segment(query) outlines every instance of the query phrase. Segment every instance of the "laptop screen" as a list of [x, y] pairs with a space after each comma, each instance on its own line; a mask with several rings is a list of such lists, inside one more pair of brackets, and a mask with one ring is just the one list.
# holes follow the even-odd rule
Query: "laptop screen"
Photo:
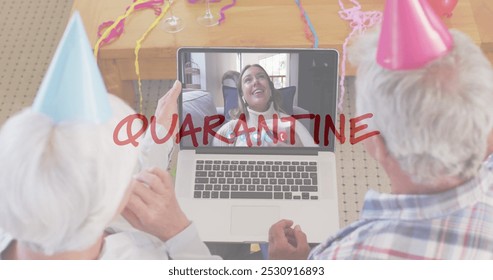
[[235, 49], [213, 48], [181, 48], [178, 52], [178, 77], [183, 86], [179, 109], [180, 148], [185, 149], [199, 149], [204, 148], [225, 151], [232, 148], [258, 153], [276, 150], [292, 151], [309, 149], [315, 151], [334, 151], [334, 131], [339, 131], [339, 124], [336, 114], [336, 108], [338, 81], [338, 54], [336, 50], [322, 49]]

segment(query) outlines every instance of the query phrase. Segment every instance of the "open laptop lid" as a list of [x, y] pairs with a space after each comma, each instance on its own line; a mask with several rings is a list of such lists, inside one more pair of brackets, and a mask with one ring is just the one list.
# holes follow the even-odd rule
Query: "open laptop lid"
[[[243, 49], [233, 48], [179, 48], [177, 57], [178, 79], [183, 83], [183, 92], [179, 100], [179, 127], [183, 133], [180, 140], [180, 149], [195, 149], [197, 153], [271, 154], [316, 154], [320, 151], [334, 151], [334, 130], [339, 128], [336, 115], [336, 107], [338, 87], [338, 51], [333, 49], [269, 49], [247, 48]], [[264, 132], [233, 136], [245, 140], [245, 135], [251, 139], [253, 144], [246, 147], [232, 146], [226, 147], [213, 145], [214, 139], [213, 133], [208, 133], [207, 122], [216, 133], [220, 127], [219, 123], [224, 118], [223, 125], [233, 119], [228, 112], [238, 107], [239, 102], [237, 87], [233, 79], [223, 81], [226, 71], [241, 72], [244, 66], [258, 64], [264, 68], [282, 97], [279, 103], [284, 115], [299, 116], [298, 120], [306, 129], [317, 145], [309, 146], [287, 146], [257, 145], [257, 137], [269, 140], [276, 136], [280, 140], [283, 136], [279, 129]], [[288, 123], [279, 118], [278, 128]]]

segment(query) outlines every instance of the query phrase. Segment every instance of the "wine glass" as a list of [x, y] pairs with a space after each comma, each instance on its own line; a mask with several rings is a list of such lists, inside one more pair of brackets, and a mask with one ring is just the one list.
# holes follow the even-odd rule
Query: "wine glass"
[[175, 33], [180, 31], [184, 29], [185, 26], [182, 19], [178, 17], [175, 16], [173, 12], [173, 0], [168, 0], [169, 4], [169, 8], [170, 16], [165, 19], [162, 24], [162, 28], [166, 31], [170, 33]]
[[218, 18], [212, 14], [210, 9], [209, 0], [206, 0], [206, 10], [204, 15], [197, 18], [197, 22], [201, 25], [209, 27], [214, 26], [219, 24]]

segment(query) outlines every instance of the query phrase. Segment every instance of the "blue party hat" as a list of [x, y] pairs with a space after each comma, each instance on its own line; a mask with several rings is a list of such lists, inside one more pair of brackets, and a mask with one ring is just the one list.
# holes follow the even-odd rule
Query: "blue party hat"
[[32, 106], [33, 110], [40, 112], [49, 116], [57, 123], [67, 121], [86, 121], [96, 123], [103, 123], [111, 117], [111, 112], [108, 95], [100, 72], [95, 59], [80, 16], [78, 12], [75, 12], [69, 22], [48, 69]]

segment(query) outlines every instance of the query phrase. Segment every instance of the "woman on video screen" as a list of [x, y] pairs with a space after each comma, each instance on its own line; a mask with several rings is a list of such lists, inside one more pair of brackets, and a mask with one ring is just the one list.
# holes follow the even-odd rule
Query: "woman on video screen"
[[[281, 107], [282, 101], [281, 93], [275, 89], [273, 84], [264, 68], [257, 64], [248, 65], [242, 70], [238, 84], [239, 107], [228, 112], [231, 116], [232, 120], [225, 124], [219, 129], [218, 133], [228, 139], [229, 143], [214, 137], [213, 146], [251, 146], [255, 147], [260, 146], [264, 147], [275, 146], [279, 147], [300, 146], [317, 146], [314, 142], [313, 138], [306, 128], [298, 121], [283, 112]], [[259, 125], [263, 127], [259, 134], [257, 129]], [[250, 128], [250, 132], [245, 132], [246, 128]], [[294, 134], [294, 139], [290, 139], [291, 134]], [[277, 122], [277, 129], [274, 127]]]

